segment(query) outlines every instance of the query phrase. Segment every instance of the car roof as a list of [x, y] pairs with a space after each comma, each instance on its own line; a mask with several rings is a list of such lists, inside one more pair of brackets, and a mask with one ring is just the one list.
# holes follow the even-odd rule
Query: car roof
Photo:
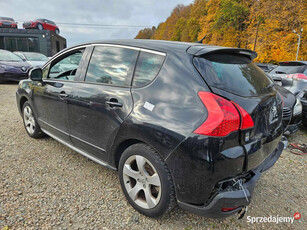
[[94, 41], [77, 45], [76, 47], [83, 45], [100, 44], [108, 44], [121, 45], [130, 46], [159, 51], [166, 52], [174, 51], [181, 52], [187, 52], [192, 55], [199, 56], [203, 55], [207, 53], [218, 52], [234, 52], [244, 54], [249, 56], [253, 59], [257, 57], [257, 53], [253, 51], [245, 49], [225, 47], [205, 44], [189, 42], [169, 41], [162, 40], [140, 39], [120, 39], [116, 40], [104, 40]]

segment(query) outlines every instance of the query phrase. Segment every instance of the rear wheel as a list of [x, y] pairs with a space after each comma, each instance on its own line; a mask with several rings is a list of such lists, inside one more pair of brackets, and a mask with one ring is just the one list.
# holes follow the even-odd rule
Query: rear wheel
[[58, 34], [60, 33], [59, 29], [55, 29], [55, 33]]
[[44, 134], [40, 128], [39, 124], [38, 124], [34, 114], [33, 110], [31, 106], [28, 102], [25, 102], [22, 109], [24, 128], [25, 126], [26, 131], [30, 137], [35, 138], [39, 138], [43, 136], [44, 136]]
[[37, 26], [38, 31], [39, 30], [43, 30], [43, 28], [42, 24], [38, 23]]
[[170, 173], [165, 163], [155, 150], [144, 144], [135, 144], [126, 149], [121, 157], [119, 164], [119, 175], [122, 189], [129, 203], [140, 213], [150, 217], [158, 217], [170, 211], [175, 205], [175, 194], [173, 184]]

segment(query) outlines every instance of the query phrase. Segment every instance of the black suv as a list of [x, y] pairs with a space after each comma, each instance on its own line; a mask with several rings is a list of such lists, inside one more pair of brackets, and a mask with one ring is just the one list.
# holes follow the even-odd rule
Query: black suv
[[185, 209], [211, 218], [226, 217], [241, 211], [250, 203], [255, 184], [262, 173], [273, 165], [279, 157], [284, 146], [281, 140], [283, 131], [282, 120], [282, 100], [273, 83], [252, 61], [257, 56], [255, 52], [248, 50], [190, 43], [144, 40], [119, 40], [89, 43], [73, 47], [60, 52], [45, 64], [42, 69], [33, 69], [29, 75], [31, 79], [21, 81], [17, 93], [18, 108], [23, 118], [26, 131], [32, 137], [37, 138], [46, 134], [96, 162], [118, 171], [122, 189], [129, 203], [139, 212], [150, 217], [157, 217], [171, 210], [176, 204]]

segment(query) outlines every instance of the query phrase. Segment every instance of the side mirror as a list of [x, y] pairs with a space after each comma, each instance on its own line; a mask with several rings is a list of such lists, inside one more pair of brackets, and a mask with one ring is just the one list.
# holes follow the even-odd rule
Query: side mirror
[[42, 79], [42, 69], [40, 68], [34, 68], [30, 70], [28, 75], [31, 80], [36, 81], [41, 81]]

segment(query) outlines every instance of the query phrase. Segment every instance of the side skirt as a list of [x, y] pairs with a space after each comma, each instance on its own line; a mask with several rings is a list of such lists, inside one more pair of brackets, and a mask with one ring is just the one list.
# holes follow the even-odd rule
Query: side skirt
[[49, 136], [61, 143], [65, 145], [75, 151], [88, 158], [101, 165], [111, 169], [113, 170], [117, 170], [116, 168], [109, 165], [105, 162], [87, 153], [82, 150], [79, 149], [64, 141], [52, 134], [44, 129], [41, 130]]

